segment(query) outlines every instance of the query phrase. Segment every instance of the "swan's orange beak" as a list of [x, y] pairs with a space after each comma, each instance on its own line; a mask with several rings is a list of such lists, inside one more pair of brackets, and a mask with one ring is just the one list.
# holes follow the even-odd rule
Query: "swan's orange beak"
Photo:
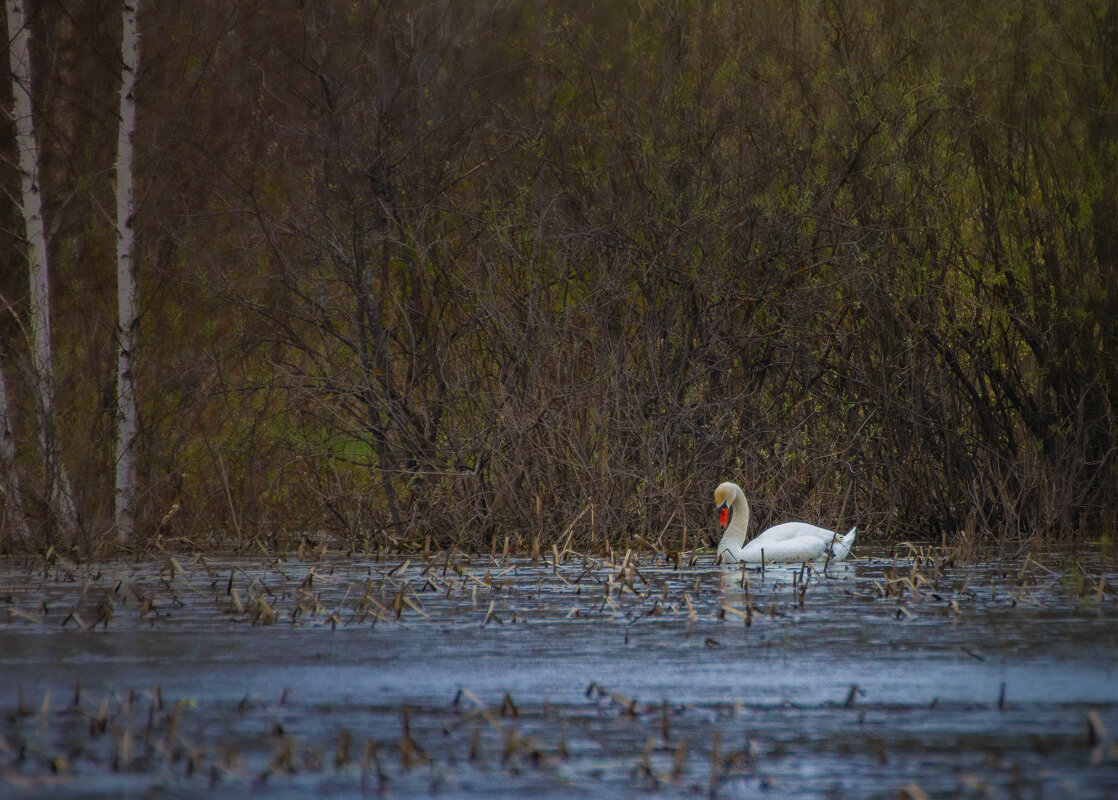
[[719, 508], [718, 513], [719, 522], [722, 529], [727, 527], [729, 519], [729, 512], [727, 507], [724, 505]]

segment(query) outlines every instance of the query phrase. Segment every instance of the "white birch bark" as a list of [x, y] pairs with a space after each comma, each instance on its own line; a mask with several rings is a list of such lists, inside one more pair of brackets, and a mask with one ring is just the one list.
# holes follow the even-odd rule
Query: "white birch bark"
[[115, 507], [115, 518], [118, 537], [125, 541], [135, 534], [135, 449], [138, 427], [135, 376], [135, 352], [136, 344], [134, 214], [133, 142], [136, 125], [136, 106], [135, 91], [139, 52], [138, 12], [139, 0], [123, 0], [122, 67], [120, 97], [120, 116], [116, 168], [117, 214], [118, 354]]
[[38, 143], [34, 124], [31, 92], [30, 39], [23, 0], [6, 0], [10, 66], [12, 76], [13, 112], [21, 182], [22, 209], [28, 252], [30, 283], [30, 328], [33, 377], [46, 478], [51, 508], [66, 534], [76, 531], [77, 521], [73, 495], [60, 458], [56, 435], [53, 389], [48, 258], [41, 196]]

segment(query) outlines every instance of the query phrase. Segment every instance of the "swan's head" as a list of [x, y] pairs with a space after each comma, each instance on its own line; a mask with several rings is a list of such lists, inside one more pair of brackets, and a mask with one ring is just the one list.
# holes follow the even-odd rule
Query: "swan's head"
[[741, 491], [737, 485], [731, 482], [724, 482], [716, 488], [714, 497], [720, 526], [725, 531], [733, 517], [733, 508]]

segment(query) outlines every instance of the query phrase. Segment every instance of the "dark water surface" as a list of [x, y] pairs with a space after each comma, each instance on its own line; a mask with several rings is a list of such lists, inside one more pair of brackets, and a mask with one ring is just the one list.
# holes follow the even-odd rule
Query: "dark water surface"
[[683, 566], [568, 556], [562, 564], [459, 556], [376, 561], [337, 557], [274, 563], [219, 557], [166, 559], [149, 566], [0, 563], [0, 797], [162, 797], [305, 796], [574, 797], [694, 796], [1102, 798], [1118, 794], [1118, 634], [1117, 576], [1090, 562], [1015, 562], [964, 567], [880, 554], [810, 575], [789, 567], [747, 573], [714, 565], [708, 556]]

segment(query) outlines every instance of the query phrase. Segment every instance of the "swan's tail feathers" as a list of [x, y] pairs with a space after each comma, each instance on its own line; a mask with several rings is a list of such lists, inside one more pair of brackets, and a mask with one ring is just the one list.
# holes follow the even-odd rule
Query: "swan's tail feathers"
[[849, 553], [853, 545], [856, 535], [857, 529], [856, 526], [840, 538], [836, 536], [832, 546], [833, 560], [838, 561], [843, 561]]

